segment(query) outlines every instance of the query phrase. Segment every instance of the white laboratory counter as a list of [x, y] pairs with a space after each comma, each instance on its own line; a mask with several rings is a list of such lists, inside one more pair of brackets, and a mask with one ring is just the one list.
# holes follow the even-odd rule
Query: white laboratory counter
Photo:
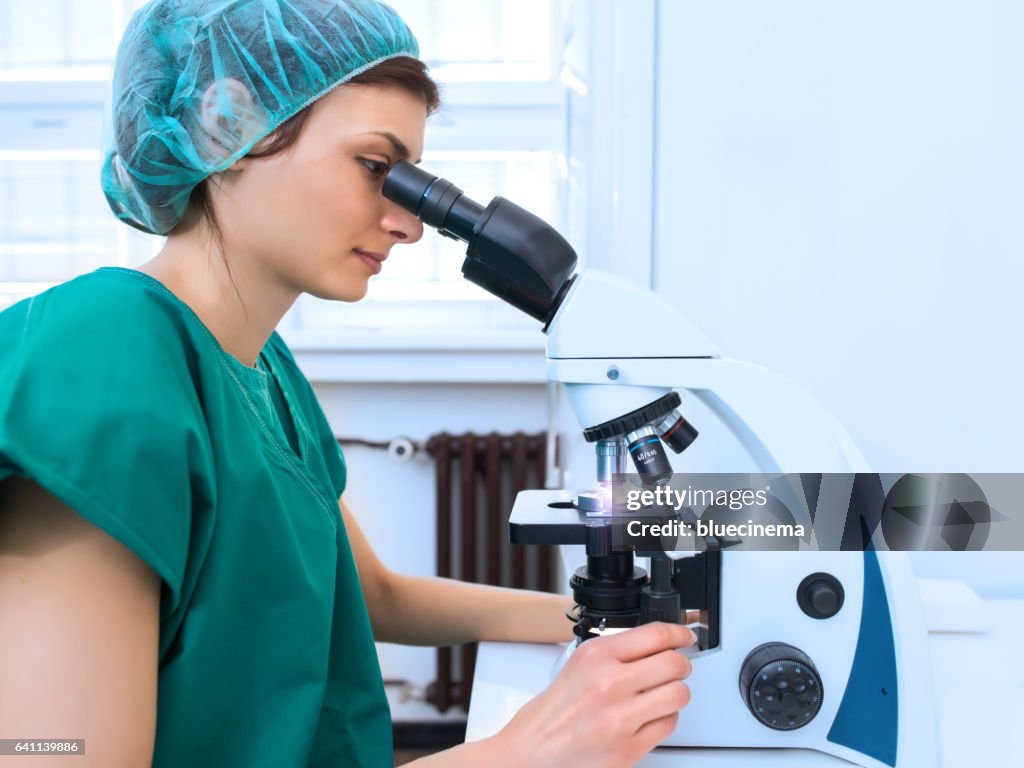
[[[938, 718], [941, 768], [999, 768], [1024, 765], [1024, 666], [1021, 655], [1024, 644], [1024, 600], [980, 600], [958, 582], [921, 581], [927, 617]], [[467, 726], [467, 741], [482, 739], [501, 729], [527, 700], [548, 684], [550, 671], [565, 647], [560, 645], [482, 643], [478, 652], [472, 697]], [[690, 768], [695, 765], [734, 768], [752, 765], [763, 766], [834, 767], [851, 764], [831, 756], [803, 750], [762, 750], [658, 748], [639, 764], [643, 768]], [[689, 706], [701, 706], [696, 699]]]

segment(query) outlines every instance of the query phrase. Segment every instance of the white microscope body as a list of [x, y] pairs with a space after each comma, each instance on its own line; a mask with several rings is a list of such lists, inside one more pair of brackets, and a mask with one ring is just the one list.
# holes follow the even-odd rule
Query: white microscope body
[[[739, 763], [808, 764], [800, 755], [816, 754], [875, 768], [932, 768], [938, 763], [926, 633], [915, 584], [904, 554], [884, 552], [831, 552], [819, 535], [818, 551], [762, 552], [710, 550], [671, 562], [652, 549], [650, 585], [633, 563], [636, 547], [615, 548], [608, 539], [624, 519], [613, 506], [603, 510], [598, 495], [535, 491], [519, 494], [509, 528], [514, 543], [584, 543], [588, 564], [573, 574], [573, 589], [581, 609], [576, 628], [582, 637], [610, 627], [627, 628], [643, 620], [678, 620], [680, 607], [698, 607], [705, 621], [699, 652], [693, 654], [692, 700], [663, 748], [699, 748], [682, 755], [678, 762], [692, 768], [703, 753], [745, 748]], [[485, 206], [465, 197], [455, 185], [401, 160], [390, 169], [381, 192], [445, 236], [468, 243], [463, 276], [546, 325], [549, 380], [562, 383], [586, 440], [596, 442], [599, 482], [623, 473], [628, 449], [647, 485], [665, 481], [673, 471], [660, 443], [681, 451], [697, 435], [676, 410], [685, 392], [727, 431], [760, 473], [857, 473], [869, 469], [841, 426], [805, 393], [763, 368], [726, 359], [686, 318], [651, 292], [591, 269], [572, 278], [578, 260], [572, 248], [549, 224], [499, 196]], [[503, 726], [521, 704], [544, 688], [551, 678], [521, 659], [551, 654], [512, 645], [502, 663], [476, 674], [466, 736], [479, 738]], [[726, 459], [717, 471], [744, 472]]]
[[[715, 646], [688, 653], [693, 663], [691, 704], [681, 713], [678, 727], [655, 754], [663, 753], [658, 765], [675, 763], [676, 746], [816, 751], [865, 767], [928, 768], [939, 765], [927, 635], [915, 580], [905, 553], [816, 551], [784, 552], [720, 552], [720, 629]], [[760, 473], [867, 473], [866, 462], [836, 419], [792, 383], [762, 367], [724, 358], [704, 334], [658, 295], [609, 274], [587, 269], [577, 277], [547, 329], [548, 379], [562, 383], [580, 428], [606, 423], [674, 391], [690, 393], [720, 421], [748, 455]], [[798, 604], [797, 593], [810, 577], [823, 574], [841, 585], [841, 608], [827, 617], [812, 617]], [[535, 491], [521, 494], [512, 513], [561, 501], [561, 509], [548, 509], [552, 517], [581, 514], [565, 508], [573, 493]], [[802, 696], [819, 707], [807, 721], [786, 722], [771, 705], [785, 696]], [[487, 690], [475, 690], [470, 714], [494, 705]], [[678, 749], [678, 764], [690, 767], [703, 764], [690, 753]], [[562, 548], [570, 560], [580, 558], [580, 548]], [[749, 752], [741, 764], [758, 762], [760, 752]]]

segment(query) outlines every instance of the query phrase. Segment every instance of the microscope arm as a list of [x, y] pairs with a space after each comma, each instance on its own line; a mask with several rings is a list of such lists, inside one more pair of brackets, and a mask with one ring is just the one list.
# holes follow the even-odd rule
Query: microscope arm
[[718, 347], [681, 311], [653, 291], [612, 274], [588, 268], [579, 274], [547, 329], [548, 379], [564, 384], [580, 428], [594, 427], [645, 405], [675, 389], [688, 390], [720, 420], [752, 458], [760, 472], [774, 473], [867, 471], [866, 462], [843, 427], [821, 404], [790, 380], [763, 367], [724, 357]]
[[[688, 390], [715, 414], [750, 455], [760, 471], [766, 473], [807, 471], [812, 468], [817, 472], [867, 472], [867, 463], [845, 430], [830, 412], [790, 380], [761, 366], [725, 358], [692, 358], [548, 359], [548, 379], [564, 383], [574, 410], [582, 425], [588, 419], [589, 403], [608, 393], [594, 388], [615, 387], [624, 393], [631, 390], [656, 392], [658, 387]], [[609, 368], [615, 368], [617, 377], [612, 385], [608, 378]]]

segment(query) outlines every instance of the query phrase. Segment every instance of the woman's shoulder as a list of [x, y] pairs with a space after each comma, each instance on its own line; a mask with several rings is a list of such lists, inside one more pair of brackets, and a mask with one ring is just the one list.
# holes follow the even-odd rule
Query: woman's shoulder
[[190, 345], [191, 328], [185, 316], [186, 308], [155, 280], [138, 271], [118, 268], [103, 268], [75, 278], [16, 304], [0, 313], [0, 360], [30, 354], [80, 357], [87, 353], [99, 357], [131, 355], [137, 363], [148, 358], [173, 356]]
[[161, 324], [181, 314], [181, 309], [174, 304], [180, 304], [166, 288], [149, 276], [136, 270], [116, 267], [104, 267], [69, 280], [12, 306], [0, 314], [8, 323], [20, 321], [25, 329], [56, 326], [65, 328], [70, 334], [105, 324], [127, 332], [139, 324]]
[[98, 408], [106, 398], [111, 407], [151, 410], [160, 399], [189, 397], [190, 386], [181, 387], [183, 382], [199, 380], [204, 341], [201, 332], [187, 316], [187, 309], [168, 291], [146, 275], [131, 270], [105, 269], [85, 274], [14, 305], [0, 313], [0, 402], [15, 390], [29, 388], [52, 398], [92, 399]]

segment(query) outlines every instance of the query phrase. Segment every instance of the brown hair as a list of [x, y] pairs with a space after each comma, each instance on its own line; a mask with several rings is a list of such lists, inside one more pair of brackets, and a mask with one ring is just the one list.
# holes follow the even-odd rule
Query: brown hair
[[[346, 84], [380, 87], [397, 87], [420, 97], [426, 106], [428, 116], [437, 111], [441, 103], [439, 87], [428, 73], [426, 65], [420, 60], [405, 56], [386, 60], [350, 79]], [[246, 157], [265, 158], [284, 152], [293, 146], [299, 139], [312, 105], [306, 107], [287, 120], [266, 137], [266, 146], [249, 152]], [[210, 228], [214, 239], [223, 253], [223, 236], [216, 219], [207, 185], [214, 182], [208, 177], [193, 189], [189, 201], [189, 208], [198, 208]]]

